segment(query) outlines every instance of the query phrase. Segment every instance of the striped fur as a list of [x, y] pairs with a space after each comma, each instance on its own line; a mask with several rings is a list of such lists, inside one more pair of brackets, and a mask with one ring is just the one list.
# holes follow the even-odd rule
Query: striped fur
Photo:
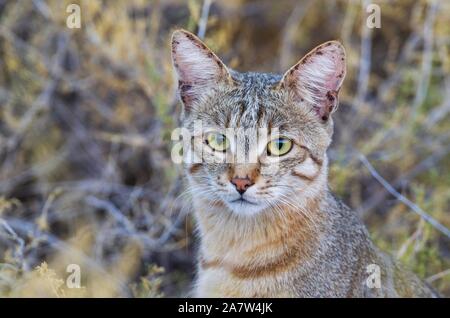
[[[200, 121], [210, 129], [222, 130], [226, 128], [245, 129], [245, 133], [238, 133], [233, 143], [240, 145], [248, 153], [256, 153], [258, 160], [253, 163], [213, 163], [211, 158], [225, 158], [229, 155], [201, 149], [202, 138], [193, 142], [193, 148], [186, 150], [203, 159], [200, 163], [186, 164], [186, 172], [193, 201], [201, 242], [197, 277], [193, 295], [205, 297], [371, 297], [432, 296], [433, 292], [411, 273], [402, 269], [373, 245], [365, 228], [355, 214], [329, 192], [327, 180], [328, 161], [326, 151], [332, 140], [333, 122], [331, 115], [337, 108], [338, 93], [345, 75], [345, 53], [339, 42], [328, 42], [313, 50], [283, 75], [252, 73], [239, 73], [228, 68], [195, 36], [185, 31], [176, 31], [173, 36], [173, 61], [180, 85], [180, 96], [184, 104], [183, 126], [194, 132], [194, 122]], [[294, 145], [291, 151], [277, 161], [267, 155], [262, 144], [250, 133], [261, 127], [268, 128], [268, 134], [276, 130], [293, 141]], [[230, 181], [233, 177], [248, 178], [253, 185], [242, 195], [248, 202], [234, 201], [239, 195]], [[367, 267], [373, 263], [381, 267], [381, 288], [370, 288], [366, 283], [368, 278]]]

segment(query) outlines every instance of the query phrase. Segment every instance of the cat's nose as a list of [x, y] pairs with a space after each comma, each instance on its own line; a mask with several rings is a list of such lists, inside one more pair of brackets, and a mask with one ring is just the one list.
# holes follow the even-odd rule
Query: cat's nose
[[248, 188], [254, 184], [249, 178], [239, 178], [235, 177], [237, 178], [233, 178], [229, 181], [237, 188], [235, 189], [242, 195]]

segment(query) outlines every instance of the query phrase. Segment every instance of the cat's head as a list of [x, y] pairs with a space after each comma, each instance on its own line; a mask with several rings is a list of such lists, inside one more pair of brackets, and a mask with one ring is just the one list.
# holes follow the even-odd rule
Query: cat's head
[[[183, 126], [193, 135], [185, 151], [196, 158], [196, 162], [186, 164], [187, 172], [193, 192], [214, 204], [223, 205], [236, 214], [250, 215], [271, 209], [275, 210], [287, 205], [294, 205], [326, 188], [327, 164], [326, 150], [331, 142], [333, 127], [331, 115], [338, 106], [338, 93], [346, 73], [345, 52], [341, 44], [335, 41], [327, 42], [315, 48], [283, 75], [255, 73], [239, 73], [230, 69], [204, 44], [196, 36], [186, 31], [180, 30], [174, 32], [172, 39], [172, 57], [179, 85], [179, 94], [184, 107]], [[201, 130], [196, 128], [200, 122]]]

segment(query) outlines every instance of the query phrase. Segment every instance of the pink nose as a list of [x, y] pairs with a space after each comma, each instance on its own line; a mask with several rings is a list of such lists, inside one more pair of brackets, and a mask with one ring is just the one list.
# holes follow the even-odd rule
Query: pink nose
[[231, 179], [231, 183], [234, 185], [239, 193], [242, 194], [251, 186], [254, 184], [249, 178], [237, 178], [237, 177]]

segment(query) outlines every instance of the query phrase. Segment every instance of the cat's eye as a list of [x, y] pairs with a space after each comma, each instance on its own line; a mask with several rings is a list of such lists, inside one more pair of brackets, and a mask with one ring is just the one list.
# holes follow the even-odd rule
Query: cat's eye
[[228, 149], [229, 145], [229, 142], [226, 136], [222, 134], [213, 132], [211, 132], [206, 134], [206, 138], [205, 140], [208, 146], [210, 146], [213, 150], [217, 151], [224, 152]]
[[267, 146], [267, 149], [268, 155], [275, 156], [282, 156], [288, 153], [292, 148], [293, 144], [291, 140], [285, 137], [280, 137], [270, 141]]

